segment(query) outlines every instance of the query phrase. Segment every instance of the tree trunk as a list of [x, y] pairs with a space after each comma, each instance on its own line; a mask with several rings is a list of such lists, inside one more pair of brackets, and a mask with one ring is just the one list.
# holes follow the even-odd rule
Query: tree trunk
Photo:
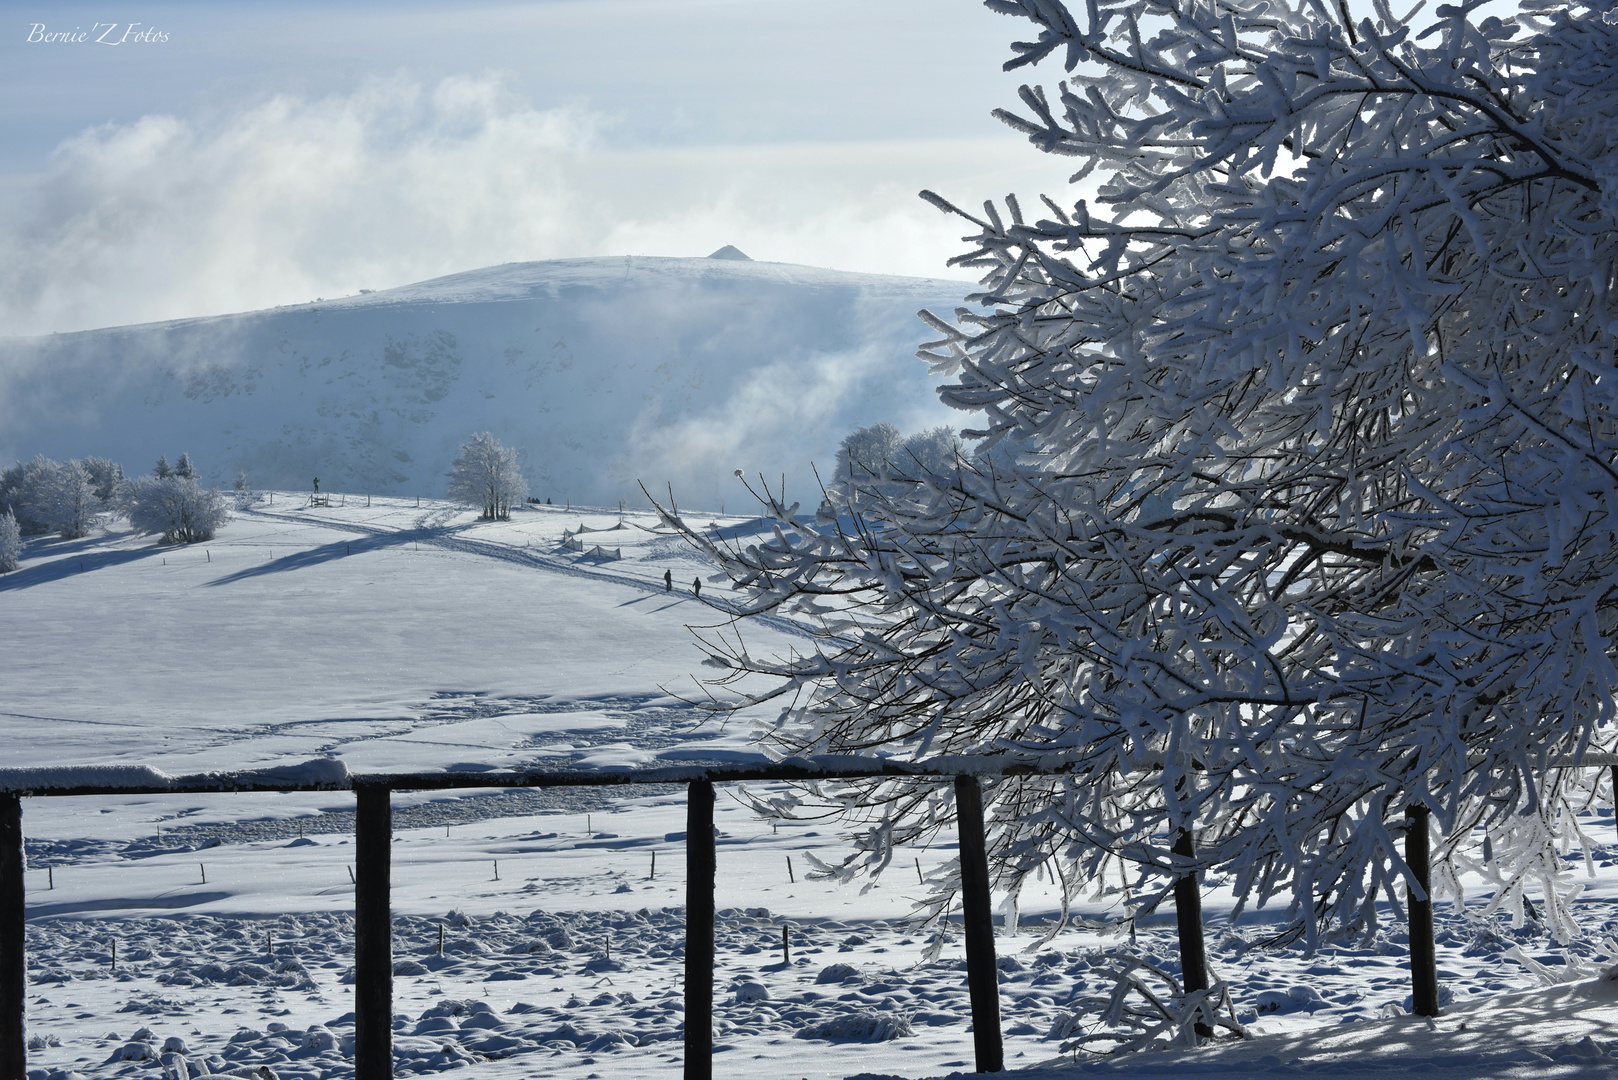
[[1439, 1014], [1436, 957], [1430, 887], [1429, 810], [1423, 806], [1409, 806], [1406, 812], [1405, 860], [1422, 894], [1421, 900], [1416, 898], [1417, 888], [1410, 888], [1407, 893], [1412, 994], [1412, 1012], [1419, 1016], [1435, 1017]]
[[[1198, 875], [1194, 871], [1177, 877], [1174, 888], [1183, 987], [1186, 995], [1209, 988], [1205, 943]], [[1187, 829], [1178, 832], [1173, 849], [1174, 854], [1190, 859], [1196, 855], [1192, 833]], [[1194, 1025], [1198, 1038], [1210, 1038], [1214, 1033], [1212, 1025], [1199, 1021]]]

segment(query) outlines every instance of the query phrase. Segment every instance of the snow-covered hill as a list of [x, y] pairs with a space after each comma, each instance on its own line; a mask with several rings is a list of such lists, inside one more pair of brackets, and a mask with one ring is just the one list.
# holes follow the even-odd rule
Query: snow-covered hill
[[804, 499], [814, 496], [808, 462], [830, 463], [840, 436], [857, 426], [887, 419], [908, 430], [961, 419], [939, 404], [915, 346], [931, 334], [915, 313], [926, 306], [947, 315], [969, 289], [958, 281], [890, 277], [729, 258], [614, 257], [509, 264], [348, 298], [249, 313], [0, 341], [0, 461], [40, 453], [59, 458], [96, 454], [142, 470], [160, 453], [189, 452], [209, 482], [226, 483], [242, 468], [257, 487], [305, 487], [317, 475], [328, 490], [407, 495], [442, 493], [449, 460], [471, 431], [487, 429], [524, 451], [532, 491], [541, 498], [609, 505], [671, 482], [684, 503], [706, 506], [744, 498], [731, 476], [736, 467], [787, 480]]

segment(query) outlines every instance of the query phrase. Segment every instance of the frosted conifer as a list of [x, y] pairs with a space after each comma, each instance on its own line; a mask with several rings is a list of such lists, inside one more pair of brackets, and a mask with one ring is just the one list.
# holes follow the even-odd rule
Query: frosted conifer
[[14, 514], [8, 509], [0, 515], [0, 573], [15, 571], [19, 567], [22, 547], [21, 534]]

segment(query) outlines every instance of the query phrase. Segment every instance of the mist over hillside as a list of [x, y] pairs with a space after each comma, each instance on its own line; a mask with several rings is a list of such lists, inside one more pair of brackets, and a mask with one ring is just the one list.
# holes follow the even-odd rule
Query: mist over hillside
[[41, 453], [59, 458], [96, 454], [142, 471], [161, 453], [189, 452], [207, 483], [227, 484], [240, 468], [259, 487], [301, 488], [318, 475], [325, 490], [407, 495], [443, 493], [448, 463], [471, 431], [487, 429], [522, 451], [533, 495], [603, 505], [640, 497], [637, 480], [658, 491], [670, 483], [683, 504], [704, 507], [745, 498], [731, 475], [736, 467], [787, 480], [792, 498], [817, 499], [810, 461], [827, 470], [841, 437], [854, 427], [887, 419], [907, 430], [965, 419], [940, 404], [915, 346], [932, 334], [915, 316], [922, 307], [949, 314], [969, 287], [960, 282], [851, 273], [733, 258], [611, 257], [508, 264], [353, 297], [241, 314], [0, 341], [0, 461]]

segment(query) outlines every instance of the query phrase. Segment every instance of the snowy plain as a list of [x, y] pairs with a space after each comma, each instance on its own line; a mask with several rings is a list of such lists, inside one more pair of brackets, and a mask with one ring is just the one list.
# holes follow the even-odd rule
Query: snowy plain
[[[9, 766], [146, 763], [176, 774], [338, 756], [351, 771], [568, 765], [613, 768], [750, 757], [746, 725], [715, 729], [686, 703], [701, 657], [686, 626], [722, 622], [723, 612], [691, 595], [711, 567], [642, 514], [526, 506], [508, 523], [484, 523], [446, 503], [337, 493], [326, 508], [281, 491], [246, 503], [213, 542], [167, 549], [114, 523], [86, 541], [31, 540], [21, 569], [0, 579], [0, 733]], [[27, 799], [30, 1024], [36, 1080], [57, 1076], [351, 1076], [352, 796], [338, 793]], [[677, 1076], [680, 1062], [684, 799], [677, 787], [396, 794], [393, 886], [397, 1071], [405, 1075], [465, 1067], [474, 1076]], [[1098, 883], [1053, 937], [1054, 895], [1025, 890], [1022, 925], [998, 940], [1008, 1065], [1038, 1073], [1383, 1075], [1390, 1070], [1456, 1077], [1602, 1076], [1618, 1067], [1618, 983], [1595, 978], [1618, 961], [1618, 840], [1610, 807], [1592, 807], [1586, 825], [1594, 847], [1576, 910], [1590, 933], [1564, 950], [1528, 929], [1439, 907], [1439, 973], [1450, 1002], [1437, 1022], [1397, 1015], [1409, 994], [1403, 934], [1391, 919], [1373, 942], [1304, 953], [1252, 948], [1272, 916], [1257, 911], [1230, 925], [1231, 897], [1209, 881], [1205, 900], [1212, 960], [1253, 1040], [1090, 1060], [1060, 1048], [1098, 1020], [1080, 1001], [1109, 990], [1108, 957], [1126, 944], [1117, 883]], [[930, 933], [905, 921], [928, 879], [949, 874], [954, 844], [903, 852], [869, 890], [808, 878], [808, 855], [835, 863], [843, 851], [835, 821], [769, 822], [728, 788], [719, 800], [717, 1075], [758, 1077], [937, 1076], [972, 1070], [972, 1037], [958, 929], [929, 963]], [[1175, 968], [1171, 911], [1134, 926], [1137, 947]], [[746, 630], [756, 652], [806, 646], [802, 629], [783, 621]], [[713, 518], [716, 527], [746, 532], [745, 520]], [[583, 525], [581, 552], [561, 543]]]

